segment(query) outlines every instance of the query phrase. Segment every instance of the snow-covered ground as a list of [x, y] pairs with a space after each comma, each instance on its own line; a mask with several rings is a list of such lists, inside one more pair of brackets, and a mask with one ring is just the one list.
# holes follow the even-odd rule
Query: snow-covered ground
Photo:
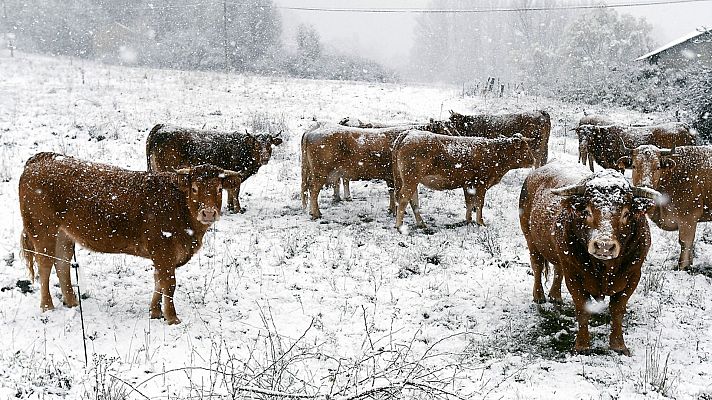
[[[445, 118], [449, 109], [467, 113], [545, 109], [552, 115], [553, 130], [549, 157], [576, 162], [577, 142], [569, 130], [582, 114], [582, 107], [548, 99], [527, 97], [461, 98], [457, 88], [390, 84], [376, 84], [130, 68], [20, 54], [12, 59], [3, 54], [0, 62], [0, 286], [0, 398], [50, 399], [55, 398], [210, 398], [208, 394], [241, 396], [236, 386], [254, 386], [286, 392], [316, 395], [333, 393], [345, 398], [388, 382], [417, 381], [468, 398], [515, 399], [599, 399], [712, 398], [712, 281], [708, 272], [712, 264], [712, 226], [700, 224], [693, 273], [674, 271], [678, 253], [677, 235], [653, 227], [653, 246], [645, 265], [643, 279], [629, 305], [624, 327], [631, 358], [607, 352], [609, 326], [607, 312], [595, 319], [592, 329], [594, 352], [590, 355], [570, 354], [576, 328], [569, 294], [561, 311], [545, 304], [540, 310], [531, 301], [532, 280], [525, 243], [518, 224], [517, 201], [521, 184], [530, 169], [514, 170], [488, 192], [484, 212], [487, 228], [464, 226], [464, 199], [460, 191], [436, 192], [421, 189], [421, 209], [432, 230], [398, 234], [387, 211], [387, 190], [382, 182], [353, 182], [353, 201], [333, 204], [327, 190], [321, 194], [322, 221], [312, 221], [299, 203], [299, 138], [314, 121], [337, 121], [346, 116], [379, 121]], [[147, 317], [153, 281], [152, 266], [147, 259], [78, 251], [89, 364], [85, 367], [79, 309], [67, 309], [55, 299], [56, 311], [40, 313], [38, 292], [23, 294], [15, 283], [28, 275], [18, 253], [21, 225], [16, 186], [25, 160], [38, 151], [53, 151], [133, 169], [145, 169], [144, 145], [148, 129], [160, 122], [217, 130], [246, 129], [256, 118], [286, 125], [286, 142], [277, 148], [270, 163], [244, 184], [241, 198], [246, 214], [225, 215], [206, 236], [203, 249], [177, 272], [176, 306], [183, 323], [174, 327]], [[648, 122], [665, 119], [624, 110], [594, 108], [622, 122]], [[56, 299], [61, 294], [53, 275], [51, 292]], [[406, 396], [428, 398], [423, 391], [408, 391]], [[430, 388], [430, 396], [446, 395]]]

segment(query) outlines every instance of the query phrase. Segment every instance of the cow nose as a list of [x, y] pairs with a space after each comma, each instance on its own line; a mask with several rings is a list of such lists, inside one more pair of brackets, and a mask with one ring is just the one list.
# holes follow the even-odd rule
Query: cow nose
[[615, 240], [611, 238], [599, 238], [591, 241], [588, 248], [589, 253], [595, 257], [600, 259], [607, 260], [612, 259], [618, 257], [620, 251], [620, 247], [619, 243]]
[[219, 214], [217, 209], [211, 207], [209, 208], [204, 208], [200, 210], [199, 215], [199, 221], [205, 224], [209, 224], [214, 222], [219, 218]]

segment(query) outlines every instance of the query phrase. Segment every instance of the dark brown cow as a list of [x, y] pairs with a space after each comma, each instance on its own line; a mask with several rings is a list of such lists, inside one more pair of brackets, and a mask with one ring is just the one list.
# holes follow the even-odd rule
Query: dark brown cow
[[[273, 146], [281, 144], [282, 140], [279, 136], [265, 135], [255, 135], [238, 132], [222, 132], [192, 129], [169, 125], [157, 124], [149, 133], [146, 144], [147, 167], [150, 172], [170, 171], [202, 164], [209, 164], [241, 173], [242, 181], [257, 173], [260, 167], [267, 164], [271, 157]], [[232, 212], [244, 212], [239, 201], [240, 185], [227, 189], [228, 197], [228, 210]]]
[[561, 303], [561, 281], [563, 276], [574, 303], [579, 330], [575, 342], [575, 351], [580, 352], [590, 348], [588, 325], [590, 313], [587, 306], [592, 297], [599, 301], [610, 295], [611, 332], [608, 344], [613, 351], [630, 355], [623, 338], [622, 322], [627, 303], [639, 282], [642, 266], [650, 245], [650, 234], [645, 212], [654, 205], [652, 198], [659, 198], [660, 194], [650, 189], [632, 187], [622, 174], [610, 169], [593, 174], [579, 164], [568, 164], [553, 162], [534, 171], [525, 179], [520, 196], [520, 225], [527, 241], [534, 278], [533, 295], [534, 302], [542, 304], [545, 300], [541, 277], [543, 271], [548, 271], [548, 263], [555, 265], [555, 275], [549, 294], [552, 301]]
[[692, 264], [692, 250], [698, 222], [712, 222], [712, 146], [688, 146], [671, 149], [661, 149], [652, 145], [644, 145], [632, 150], [632, 157], [623, 157], [620, 161], [623, 167], [633, 167], [633, 185], [651, 188], [661, 192], [667, 201], [657, 206], [649, 215], [652, 221], [662, 229], [669, 231], [678, 230], [681, 249], [678, 264], [679, 269], [684, 270]]
[[313, 219], [321, 218], [321, 213], [318, 206], [318, 195], [325, 184], [338, 184], [338, 179], [351, 180], [382, 180], [387, 183], [391, 197], [389, 211], [394, 212], [392, 163], [391, 158], [391, 147], [398, 135], [409, 128], [409, 126], [388, 128], [366, 129], [333, 125], [319, 125], [303, 134], [301, 143], [302, 159], [302, 175], [301, 196], [303, 208], [307, 203], [307, 195], [309, 195], [310, 213]]
[[589, 125], [603, 126], [606, 125], [613, 125], [615, 122], [608, 117], [603, 115], [597, 115], [584, 115], [579, 121], [578, 126], [574, 130], [576, 131], [579, 145], [579, 162], [585, 165], [588, 163], [588, 150], [587, 135], [588, 129], [582, 129], [582, 126]]
[[533, 158], [528, 143], [532, 140], [519, 135], [508, 138], [501, 137], [493, 139], [476, 137], [460, 137], [435, 134], [411, 129], [397, 140], [393, 149], [393, 169], [398, 206], [395, 228], [401, 229], [405, 212], [405, 207], [410, 201], [418, 227], [424, 227], [424, 223], [419, 211], [417, 188], [419, 183], [431, 189], [440, 190], [463, 189], [466, 206], [466, 220], [469, 224], [472, 219], [472, 210], [476, 209], [476, 222], [483, 226], [482, 209], [486, 192], [489, 188], [498, 183], [509, 170], [530, 166]]
[[53, 309], [53, 302], [49, 292], [49, 277], [54, 264], [59, 279], [65, 305], [71, 308], [78, 303], [71, 285], [69, 263], [74, 253], [75, 243], [94, 251], [109, 253], [124, 253], [150, 259], [154, 265], [155, 290], [153, 294], [150, 309], [151, 318], [160, 318], [163, 299], [163, 314], [168, 324], [179, 323], [173, 300], [176, 284], [175, 269], [187, 263], [202, 245], [202, 239], [209, 226], [219, 218], [223, 187], [239, 183], [239, 173], [208, 165], [202, 165], [172, 173], [151, 173], [125, 170], [114, 166], [83, 161], [53, 153], [39, 153], [28, 160], [19, 181], [20, 209], [23, 221], [22, 248], [31, 275], [34, 280], [34, 262], [38, 264], [41, 289], [41, 310]]
[[474, 115], [464, 115], [451, 111], [450, 121], [455, 131], [464, 136], [474, 136], [490, 138], [494, 138], [500, 135], [510, 137], [517, 133], [522, 135], [526, 138], [532, 139], [531, 146], [534, 158], [533, 166], [538, 167], [545, 164], [548, 159], [548, 144], [551, 128], [551, 122], [549, 114], [545, 111], [539, 111], [493, 115], [484, 114]]
[[663, 124], [640, 127], [625, 127], [616, 125], [602, 126], [587, 125], [580, 128], [586, 132], [590, 170], [594, 170], [593, 163], [594, 159], [601, 167], [621, 170], [617, 160], [624, 156], [630, 156], [630, 149], [646, 144], [650, 144], [665, 148], [669, 148], [677, 146], [685, 146], [702, 144], [698, 135], [690, 130], [689, 126], [683, 123], [667, 123]]

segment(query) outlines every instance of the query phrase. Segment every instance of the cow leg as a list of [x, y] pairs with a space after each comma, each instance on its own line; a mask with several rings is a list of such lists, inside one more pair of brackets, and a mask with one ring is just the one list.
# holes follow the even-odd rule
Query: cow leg
[[410, 205], [412, 210], [414, 214], [414, 217], [416, 221], [416, 227], [421, 228], [426, 228], [426, 225], [420, 213], [419, 204], [419, 196], [418, 191], [416, 185], [416, 189], [411, 197], [410, 201]]
[[344, 194], [343, 199], [346, 201], [352, 201], [352, 199], [350, 191], [350, 182], [347, 178], [342, 178], [343, 186], [343, 192]]
[[483, 220], [482, 211], [483, 207], [487, 188], [483, 187], [477, 187], [475, 191], [475, 198], [476, 218], [477, 224], [481, 226], [486, 226]]
[[395, 189], [391, 187], [388, 188], [389, 198], [389, 203], [388, 212], [391, 216], [396, 214], [397, 207], [396, 202], [396, 196]]
[[[163, 267], [156, 265], [154, 277], [156, 281], [156, 288], [159, 289], [162, 296], [163, 308], [163, 315], [168, 325], [177, 324], [181, 322], [177, 316], [174, 304], [174, 297], [176, 285], [175, 271], [175, 267]], [[151, 317], [154, 318], [156, 317], [155, 303], [161, 303], [156, 301], [156, 293], [154, 293], [151, 305]]]
[[534, 250], [532, 250], [530, 245], [530, 262], [534, 277], [533, 294], [533, 299], [534, 303], [541, 304], [546, 302], [546, 300], [542, 283], [542, 274], [546, 266], [547, 261], [540, 253]]
[[549, 294], [549, 299], [551, 303], [558, 304], [563, 304], [562, 296], [561, 291], [561, 287], [563, 276], [562, 270], [558, 265], [554, 265], [554, 275], [550, 289]]
[[588, 152], [587, 145], [584, 143], [579, 146], [579, 160], [581, 164], [586, 165], [588, 160]]
[[630, 351], [625, 345], [624, 341], [622, 324], [628, 301], [632, 295], [639, 281], [641, 275], [640, 268], [631, 270], [636, 271], [633, 275], [629, 276], [628, 284], [624, 290], [615, 294], [610, 297], [609, 307], [611, 316], [611, 332], [609, 338], [609, 348], [618, 353], [630, 356]]
[[43, 240], [33, 240], [34, 250], [42, 254], [35, 254], [35, 259], [38, 265], [38, 271], [40, 283], [40, 296], [41, 300], [40, 307], [42, 311], [54, 309], [53, 302], [49, 290], [49, 280], [54, 262], [56, 243], [56, 233], [48, 235], [49, 236]]
[[230, 212], [234, 212], [233, 199], [234, 201], [234, 190], [230, 189], [226, 189], [227, 195], [227, 210]]
[[[414, 191], [412, 187], [401, 186], [398, 192], [396, 217], [396, 221], [395, 228], [400, 229], [403, 223], [404, 216], [406, 208], [410, 201], [412, 207], [414, 214], [417, 207], [413, 207], [411, 200], [414, 194]], [[416, 188], [417, 191], [417, 185]]]
[[332, 202], [336, 203], [341, 201], [341, 190], [340, 183], [342, 179], [338, 177], [331, 182], [330, 183], [333, 188], [333, 197]]
[[574, 351], [578, 353], [584, 352], [590, 349], [590, 344], [589, 323], [590, 315], [586, 308], [586, 304], [589, 299], [588, 295], [584, 293], [581, 283], [567, 276], [566, 281], [567, 287], [572, 297], [574, 303], [578, 329], [575, 340]]
[[679, 243], [681, 248], [678, 266], [680, 270], [684, 270], [691, 266], [692, 262], [692, 254], [697, 223], [694, 219], [693, 221], [689, 221], [681, 222], [678, 227], [679, 231]]
[[234, 213], [244, 213], [245, 211], [241, 206], [239, 201], [240, 185], [238, 185], [230, 189], [226, 189], [228, 194], [228, 211]]
[[319, 178], [313, 177], [310, 181], [309, 197], [310, 199], [310, 213], [312, 219], [317, 219], [321, 218], [321, 214], [318, 205], [318, 197], [321, 190], [325, 183], [325, 180]]
[[463, 189], [465, 199], [466, 213], [466, 220], [467, 224], [472, 224], [472, 212], [475, 206], [475, 189], [472, 187], [467, 187], [466, 185]]
[[163, 291], [161, 286], [161, 282], [158, 270], [154, 268], [154, 289], [150, 306], [150, 319], [158, 319], [162, 317], [162, 312], [161, 308], [162, 304], [162, 299]]
[[590, 153], [588, 156], [588, 161], [590, 170], [593, 172], [595, 172], [594, 167], [594, 159], [592, 155]]
[[63, 296], [63, 302], [66, 307], [74, 307], [78, 305], [78, 301], [72, 286], [71, 279], [71, 273], [70, 264], [74, 251], [75, 242], [60, 230], [57, 236], [56, 250], [55, 255], [56, 258], [55, 263], [56, 273], [59, 281]]

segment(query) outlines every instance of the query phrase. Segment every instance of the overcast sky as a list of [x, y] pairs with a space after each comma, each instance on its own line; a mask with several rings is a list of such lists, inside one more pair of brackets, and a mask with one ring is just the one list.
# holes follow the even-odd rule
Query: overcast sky
[[[399, 66], [406, 63], [413, 40], [413, 30], [417, 14], [409, 13], [379, 14], [294, 11], [282, 9], [286, 39], [292, 42], [296, 26], [302, 22], [315, 26], [325, 43], [349, 52], [357, 52], [391, 66]], [[653, 26], [653, 37], [661, 45], [673, 40], [701, 26], [712, 27], [712, 0], [692, 3], [618, 8], [619, 12], [632, 14], [637, 17], [645, 17]], [[357, 8], [428, 8], [431, 3], [438, 5], [437, 1], [421, 0], [274, 0], [278, 5], [298, 7]], [[607, 3], [636, 3], [642, 0], [627, 1], [616, 0]]]

